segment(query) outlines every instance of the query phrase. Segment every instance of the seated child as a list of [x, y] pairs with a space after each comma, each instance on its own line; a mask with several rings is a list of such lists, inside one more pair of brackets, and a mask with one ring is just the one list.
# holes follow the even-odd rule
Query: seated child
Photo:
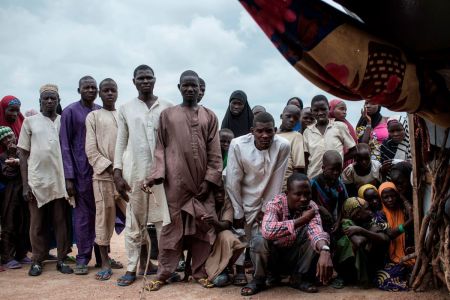
[[223, 186], [216, 188], [215, 193], [217, 220], [212, 216], [206, 216], [202, 219], [211, 224], [215, 227], [217, 234], [211, 253], [205, 264], [205, 268], [208, 275], [208, 279], [217, 287], [222, 287], [232, 283], [228, 269], [231, 269], [237, 259], [245, 249], [246, 245], [233, 231], [232, 225], [234, 212], [231, 202], [228, 197], [227, 197]]
[[382, 177], [380, 171], [381, 167], [381, 163], [375, 160], [371, 160], [370, 148], [367, 144], [361, 143], [356, 146], [355, 162], [347, 166], [344, 170], [342, 174], [342, 179], [347, 188], [348, 193], [352, 196], [356, 196], [358, 190], [362, 185], [366, 184], [370, 184], [378, 186], [382, 182]]
[[379, 188], [379, 193], [381, 198], [383, 209], [388, 225], [387, 233], [390, 239], [388, 255], [388, 261], [383, 270], [380, 270], [377, 274], [376, 286], [380, 289], [390, 291], [403, 291], [408, 290], [407, 278], [415, 261], [414, 259], [407, 259], [407, 255], [414, 252], [413, 225], [412, 208], [408, 201], [398, 193], [396, 186], [391, 182], [385, 182]]
[[367, 203], [368, 201], [369, 208], [377, 222], [381, 223], [386, 221], [385, 220], [385, 216], [383, 211], [382, 210], [382, 206], [381, 202], [377, 188], [373, 185], [369, 184], [364, 184], [366, 185], [361, 186], [358, 191], [358, 197], [364, 199]]
[[384, 265], [387, 247], [389, 242], [389, 238], [385, 232], [387, 227], [386, 222], [379, 222], [373, 215], [369, 207], [369, 203], [362, 198], [352, 197], [345, 201], [343, 206], [341, 228], [344, 234], [336, 243], [335, 261], [337, 262], [337, 270], [347, 283], [351, 282], [366, 286], [374, 279], [376, 272]]
[[17, 153], [16, 138], [12, 130], [6, 126], [0, 126], [0, 145], [2, 153], [0, 155], [0, 181], [5, 185], [4, 189], [1, 193], [1, 228], [2, 254], [1, 259], [3, 264], [9, 269], [20, 269], [22, 264], [30, 264], [31, 260], [27, 257], [27, 253], [31, 248], [29, 238], [29, 233], [30, 219], [28, 205], [24, 200], [22, 194], [22, 182], [19, 161]]

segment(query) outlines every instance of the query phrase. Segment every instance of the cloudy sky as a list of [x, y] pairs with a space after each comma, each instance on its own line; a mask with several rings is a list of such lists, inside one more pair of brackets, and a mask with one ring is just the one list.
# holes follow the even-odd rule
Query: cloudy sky
[[[204, 105], [213, 109], [221, 120], [227, 107], [229, 96], [233, 90], [241, 89], [246, 92], [251, 106], [258, 104], [265, 106], [274, 116], [278, 116], [289, 98], [293, 96], [300, 96], [308, 107], [312, 97], [320, 93], [332, 97], [310, 83], [288, 64], [236, 0], [192, 0], [188, 1], [170, 0], [130, 0], [126, 1], [112, 0], [1, 0], [0, 5], [0, 70], [0, 91], [2, 95], [12, 94], [21, 99], [23, 111], [38, 106], [38, 89], [44, 83], [56, 83], [59, 87], [63, 106], [80, 99], [77, 91], [78, 79], [85, 75], [91, 75], [99, 81], [109, 76], [117, 81], [119, 88], [118, 106], [136, 96], [137, 92], [132, 82], [132, 72], [138, 64], [147, 64], [153, 67], [157, 78], [155, 94], [162, 98], [178, 103], [180, 99], [177, 85], [181, 72], [187, 69], [193, 69], [206, 80], [207, 86]], [[362, 102], [348, 103], [350, 122], [356, 123], [360, 115]], [[391, 114], [384, 109], [385, 116]]]

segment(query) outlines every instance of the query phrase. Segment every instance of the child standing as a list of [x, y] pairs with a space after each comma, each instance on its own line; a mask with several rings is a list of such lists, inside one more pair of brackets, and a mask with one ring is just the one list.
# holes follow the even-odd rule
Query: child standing
[[286, 186], [287, 178], [291, 176], [295, 172], [304, 172], [305, 164], [303, 145], [303, 138], [302, 134], [294, 129], [299, 120], [301, 112], [297, 106], [293, 105], [289, 105], [285, 107], [281, 116], [282, 122], [280, 130], [277, 134], [282, 137], [289, 141], [291, 148], [290, 154], [288, 162], [288, 166], [285, 175], [283, 185], [283, 191], [286, 191]]
[[17, 154], [16, 138], [10, 127], [4, 126], [0, 126], [0, 146], [1, 150], [0, 159], [0, 180], [5, 186], [1, 194], [2, 199], [1, 204], [1, 218], [2, 256], [1, 258], [6, 267], [10, 269], [16, 269], [21, 268], [21, 264], [28, 264], [32, 262], [26, 255], [30, 249], [29, 234], [29, 211], [22, 197], [22, 182], [19, 161]]

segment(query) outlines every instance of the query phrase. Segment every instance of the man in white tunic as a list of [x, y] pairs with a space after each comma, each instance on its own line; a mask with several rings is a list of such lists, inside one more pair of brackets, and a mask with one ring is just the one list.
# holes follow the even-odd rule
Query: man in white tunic
[[96, 208], [95, 227], [95, 242], [99, 247], [102, 264], [102, 268], [96, 275], [96, 279], [101, 280], [108, 280], [112, 274], [112, 267], [120, 267], [120, 263], [115, 262], [117, 266], [111, 265], [111, 259], [108, 254], [111, 239], [114, 230], [116, 217], [116, 206], [123, 212], [119, 216], [125, 217], [126, 203], [118, 194], [115, 189], [113, 179], [113, 166], [118, 126], [118, 116], [115, 108], [118, 92], [116, 83], [113, 79], [107, 78], [102, 81], [99, 86], [99, 95], [103, 103], [103, 108], [89, 113], [86, 119], [86, 141], [85, 145], [86, 153], [90, 164], [93, 168], [93, 188]]
[[250, 243], [250, 253], [255, 270], [253, 275], [255, 281], [262, 274], [267, 266], [267, 261], [257, 261], [257, 257], [252, 250], [260, 248], [254, 242], [259, 240], [253, 237], [261, 236], [261, 225], [266, 205], [273, 197], [281, 192], [290, 153], [290, 145], [287, 140], [277, 135], [273, 117], [268, 112], [258, 114], [254, 119], [251, 133], [232, 140], [229, 148], [226, 175], [226, 189], [234, 208], [234, 216], [237, 227], [243, 227], [245, 222], [246, 236]]
[[67, 200], [68, 196], [66, 191], [61, 150], [59, 141], [60, 117], [55, 111], [59, 102], [58, 89], [56, 85], [47, 84], [40, 88], [40, 95], [41, 113], [35, 115], [25, 119], [21, 131], [18, 143], [21, 172], [22, 176], [24, 197], [29, 204], [30, 216], [30, 238], [33, 255], [33, 262], [29, 271], [29, 276], [37, 276], [41, 274], [43, 267], [42, 262], [47, 258], [50, 243], [48, 239], [49, 227], [51, 223], [55, 233], [57, 248], [57, 255], [58, 261], [56, 266], [58, 271], [67, 274], [74, 272], [64, 261], [70, 249], [70, 241], [67, 216], [70, 208]]
[[[165, 196], [163, 185], [154, 186], [150, 195], [141, 190], [142, 185], [150, 173], [156, 144], [160, 113], [174, 104], [159, 98], [152, 93], [156, 79], [153, 71], [148, 65], [140, 65], [135, 69], [133, 81], [139, 93], [138, 97], [123, 105], [119, 109], [119, 122], [117, 139], [115, 151], [114, 172], [114, 180], [117, 190], [128, 203], [126, 212], [125, 243], [128, 259], [127, 273], [118, 279], [118, 286], [127, 286], [135, 282], [138, 262], [140, 259], [139, 274], [144, 272], [147, 255], [148, 235], [145, 228], [148, 223], [154, 223], [158, 237], [163, 224], [169, 223], [167, 202]], [[150, 265], [147, 275], [156, 273], [156, 266]]]

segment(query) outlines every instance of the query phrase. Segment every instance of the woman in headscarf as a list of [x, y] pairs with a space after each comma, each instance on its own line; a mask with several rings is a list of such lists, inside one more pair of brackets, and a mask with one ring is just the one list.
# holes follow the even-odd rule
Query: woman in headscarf
[[247, 100], [247, 96], [244, 92], [240, 90], [235, 90], [231, 95], [229, 101], [229, 106], [222, 122], [221, 128], [227, 128], [233, 131], [235, 138], [246, 134], [250, 133], [250, 129], [253, 125], [253, 114]]
[[0, 126], [7, 126], [11, 128], [14, 133], [16, 140], [18, 140], [24, 117], [20, 111], [21, 103], [19, 99], [14, 96], [9, 95], [4, 97], [0, 102]]
[[372, 159], [380, 161], [380, 147], [384, 140], [388, 138], [389, 134], [387, 128], [387, 118], [382, 116], [380, 112], [381, 110], [381, 106], [372, 104], [371, 105], [367, 100], [362, 111], [362, 115], [356, 126], [356, 131], [359, 143], [367, 143], [371, 147], [371, 151]]
[[[335, 99], [331, 101], [330, 100], [329, 107], [330, 105], [329, 114], [329, 118], [334, 118], [336, 122], [337, 120], [346, 124], [349, 132], [353, 139], [354, 139], [355, 143], [358, 143], [358, 139], [355, 130], [348, 120], [346, 120], [347, 110], [347, 109], [346, 105], [344, 101], [339, 99]], [[344, 162], [344, 168], [351, 164], [352, 160], [348, 160]], [[348, 149], [344, 149], [344, 153], [347, 153]]]
[[387, 233], [390, 239], [389, 252], [389, 261], [383, 270], [378, 272], [376, 282], [379, 289], [390, 291], [403, 291], [408, 289], [406, 278], [415, 262], [414, 259], [404, 260], [408, 254], [413, 253], [414, 245], [412, 232], [413, 228], [412, 208], [408, 201], [398, 193], [396, 186], [391, 182], [386, 182], [381, 184], [378, 190], [381, 198], [383, 210], [388, 224], [388, 228]]

